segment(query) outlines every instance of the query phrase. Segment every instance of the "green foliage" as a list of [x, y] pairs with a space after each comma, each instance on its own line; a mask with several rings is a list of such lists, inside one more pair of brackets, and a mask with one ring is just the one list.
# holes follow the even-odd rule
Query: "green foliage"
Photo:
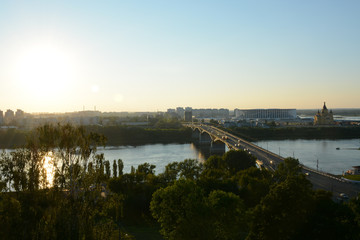
[[113, 173], [113, 177], [116, 178], [118, 174], [117, 173], [118, 170], [116, 160], [113, 160], [113, 168], [112, 166]]
[[11, 148], [24, 146], [26, 143], [26, 132], [24, 131], [19, 130], [15, 129], [10, 129], [4, 130], [6, 129], [1, 129], [0, 132], [0, 148], [5, 149], [9, 149]]
[[0, 156], [0, 170], [4, 181], [5, 187], [8, 186], [6, 190], [14, 189], [16, 191], [31, 190], [38, 189], [41, 181], [40, 176], [40, 168], [42, 164], [41, 159], [41, 155], [32, 154], [28, 149], [18, 149], [10, 153], [2, 152]]
[[222, 178], [226, 175], [230, 177], [236, 175], [236, 173], [240, 171], [251, 167], [255, 167], [256, 158], [250, 154], [242, 150], [237, 151], [231, 150], [227, 152], [221, 157], [219, 156], [212, 156], [207, 159], [204, 164], [204, 170], [202, 174], [202, 178]]
[[[189, 128], [185, 128], [178, 122], [165, 122], [164, 124], [160, 123], [155, 127], [144, 128], [142, 127], [118, 126], [108, 126], [104, 127], [98, 126], [92, 126], [82, 127], [85, 131], [94, 134], [92, 137], [94, 142], [104, 141], [96, 137], [103, 136], [107, 139], [106, 143], [110, 146], [131, 145], [136, 145], [158, 143], [180, 143], [191, 142], [191, 138], [192, 130]], [[22, 147], [28, 144], [29, 134], [31, 139], [34, 132], [22, 131], [14, 129], [0, 130], [0, 148], [7, 149]], [[50, 129], [47, 127], [42, 126], [42, 134], [49, 136], [42, 138], [42, 143], [46, 142], [51, 145], [51, 138], [56, 138], [55, 136], [59, 133]], [[72, 141], [76, 143], [76, 140]]]
[[231, 174], [235, 174], [239, 171], [246, 169], [250, 167], [255, 167], [255, 164], [256, 158], [253, 156], [244, 151], [236, 151], [233, 150], [226, 152], [224, 156], [223, 157], [227, 171]]
[[179, 163], [177, 162], [173, 162], [171, 163], [170, 163], [165, 166], [165, 170], [164, 173], [160, 174], [159, 173], [159, 177], [163, 182], [167, 183], [171, 183], [177, 180], [179, 176], [179, 172], [180, 170], [178, 166], [179, 166]]
[[267, 195], [270, 189], [272, 182], [272, 174], [268, 171], [261, 170], [255, 167], [252, 167], [245, 170], [240, 171], [237, 176], [238, 180], [238, 185], [240, 188], [240, 196], [244, 199], [245, 203], [248, 207], [253, 207], [260, 203], [261, 199]]
[[[287, 158], [274, 173], [255, 167], [255, 158], [244, 151], [230, 151], [222, 156], [211, 156], [203, 165], [193, 158], [168, 164], [163, 173], [155, 175], [155, 166], [148, 163], [141, 164], [135, 169], [132, 165], [130, 173], [123, 173], [124, 164], [121, 159], [112, 162], [113, 170], [111, 177], [110, 162], [101, 154], [96, 153], [97, 147], [104, 144], [105, 137], [70, 125], [44, 125], [29, 136], [26, 148], [16, 150], [10, 153], [4, 152], [0, 155], [0, 199], [0, 239], [135, 239], [127, 231], [129, 224], [145, 224], [157, 227], [155, 219], [160, 226], [162, 235], [168, 239], [326, 239], [360, 239], [360, 201], [354, 198], [348, 203], [337, 203], [331, 200], [331, 193], [313, 190], [310, 183], [301, 172], [301, 167], [297, 159]], [[47, 184], [44, 167], [45, 158], [50, 156], [54, 159], [52, 163], [55, 173], [53, 185]]]
[[153, 194], [153, 198], [150, 205], [151, 211], [155, 219], [157, 219], [161, 225], [161, 232], [166, 238], [173, 239], [236, 239], [242, 235], [242, 231], [244, 206], [243, 202], [237, 195], [219, 190], [213, 191], [207, 196], [201, 187], [197, 185], [195, 181], [182, 179], [177, 181], [172, 185], [158, 190]]
[[118, 172], [119, 176], [123, 175], [123, 171], [124, 165], [122, 160], [120, 159], [118, 159]]
[[[110, 194], [106, 196], [106, 192], [104, 180], [110, 177], [110, 163], [104, 159], [103, 154], [96, 154], [96, 146], [104, 144], [104, 137], [97, 134], [87, 132], [84, 128], [67, 125], [45, 125], [40, 127], [29, 136], [26, 148], [7, 153], [3, 152], [0, 157], [0, 167], [2, 178], [8, 186], [7, 190], [14, 189], [17, 194], [5, 193], [0, 194], [0, 225], [5, 226], [10, 225], [5, 229], [1, 228], [1, 236], [7, 239], [111, 239], [122, 233], [117, 228], [116, 222], [119, 218], [114, 218], [104, 211], [113, 198]], [[53, 186], [49, 186], [46, 177], [44, 166], [46, 157], [51, 157], [53, 161], [52, 166], [55, 172]], [[122, 204], [124, 200], [117, 198], [118, 204]]]
[[161, 232], [166, 238], [173, 239], [209, 239], [208, 228], [208, 224], [206, 216], [207, 214], [204, 199], [204, 193], [201, 188], [197, 186], [195, 182], [191, 180], [178, 180], [173, 185], [160, 189], [154, 193], [150, 206], [150, 208], [154, 218], [158, 220], [161, 226]]
[[181, 178], [190, 179], [194, 180], [199, 178], [200, 175], [202, 170], [202, 164], [199, 163], [198, 160], [194, 159], [185, 159], [185, 160], [179, 163], [178, 166], [179, 174]]
[[305, 222], [312, 195], [311, 186], [309, 182], [302, 175], [297, 177], [289, 178], [285, 181], [273, 186], [270, 191], [255, 208], [252, 213], [253, 220], [250, 225], [250, 232], [247, 239], [292, 239], [296, 234], [299, 226], [300, 226]]
[[161, 118], [154, 124], [156, 128], [161, 129], [178, 129], [182, 127], [182, 125], [180, 121], [176, 118]]
[[360, 175], [344, 175], [343, 177], [347, 179], [358, 181], [360, 181]]
[[241, 198], [233, 193], [226, 192], [219, 190], [213, 190], [209, 195], [206, 200], [207, 209], [210, 221], [211, 231], [211, 239], [240, 239], [243, 234], [246, 225], [244, 221], [244, 215], [245, 207]]
[[2, 239], [21, 239], [21, 232], [18, 230], [22, 228], [21, 227], [22, 222], [21, 215], [21, 203], [17, 200], [15, 198], [8, 196], [10, 195], [1, 194], [0, 197], [0, 235]]
[[197, 161], [199, 160], [193, 159], [185, 159], [184, 161], [180, 162], [172, 162], [165, 166], [165, 170], [163, 174], [159, 174], [159, 180], [165, 183], [171, 183], [175, 181], [180, 178], [186, 179], [190, 179], [194, 180], [199, 178], [203, 169], [203, 168], [202, 164]]
[[219, 122], [213, 119], [210, 119], [209, 123], [212, 125], [217, 126], [219, 125]]
[[299, 163], [298, 159], [294, 159], [294, 158], [289, 157], [285, 159], [284, 162], [279, 164], [276, 171], [275, 170], [274, 179], [278, 181], [283, 181], [290, 177], [298, 176], [302, 174], [301, 171], [302, 168]]
[[119, 126], [99, 127], [93, 126], [88, 128], [88, 130], [96, 133], [104, 135], [107, 139], [107, 144], [111, 146], [128, 145], [136, 145], [158, 143], [180, 143], [191, 142], [191, 136], [192, 132], [191, 128], [160, 128], [143, 128], [139, 127]]
[[109, 161], [105, 161], [105, 176], [108, 180], [109, 179], [111, 175], [110, 162]]
[[145, 176], [151, 174], [153, 175], [155, 172], [155, 170], [153, 170], [157, 167], [156, 166], [148, 163], [146, 163], [138, 165], [138, 167], [136, 171], [136, 174], [144, 174]]
[[[308, 220], [304, 223], [294, 239], [349, 239], [359, 239], [360, 235], [360, 228], [356, 220], [356, 212], [346, 204], [339, 204], [334, 202], [331, 198], [331, 193], [320, 190], [314, 193], [311, 205], [308, 209]], [[352, 202], [358, 201], [354, 199]]]

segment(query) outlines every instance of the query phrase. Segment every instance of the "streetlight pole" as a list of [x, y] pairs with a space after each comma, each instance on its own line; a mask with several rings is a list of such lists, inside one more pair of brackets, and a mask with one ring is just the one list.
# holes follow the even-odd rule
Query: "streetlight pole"
[[319, 160], [317, 158], [317, 165], [316, 163], [317, 170], [318, 172], [318, 168]]

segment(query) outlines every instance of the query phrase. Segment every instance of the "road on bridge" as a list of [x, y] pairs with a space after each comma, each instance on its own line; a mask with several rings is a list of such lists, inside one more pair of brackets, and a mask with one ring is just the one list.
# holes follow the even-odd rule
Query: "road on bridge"
[[[284, 158], [274, 153], [260, 147], [239, 137], [215, 127], [209, 125], [201, 124], [197, 125], [193, 124], [189, 124], [188, 127], [198, 128], [203, 130], [214, 136], [222, 141], [230, 148], [236, 150], [244, 150], [255, 156], [260, 164], [264, 167], [270, 170], [274, 171], [279, 163], [283, 162]], [[350, 197], [357, 197], [360, 192], [360, 184], [347, 181], [330, 174], [318, 171], [302, 165], [303, 169], [302, 170], [303, 172], [313, 185], [313, 189], [321, 189], [332, 192], [334, 199], [339, 199], [341, 193], [344, 193]]]

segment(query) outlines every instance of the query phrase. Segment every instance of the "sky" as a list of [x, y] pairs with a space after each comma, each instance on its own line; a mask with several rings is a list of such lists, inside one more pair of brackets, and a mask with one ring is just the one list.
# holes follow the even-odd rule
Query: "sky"
[[204, 0], [82, 1], [25, 1], [1, 0], [0, 8], [0, 110], [21, 109], [27, 112], [65, 112], [97, 109], [102, 112], [141, 111], [163, 111], [175, 107], [247, 109], [256, 108], [274, 108], [321, 109], [325, 100], [328, 108], [360, 108], [360, 0], [337, 1], [330, 0], [276, 1]]

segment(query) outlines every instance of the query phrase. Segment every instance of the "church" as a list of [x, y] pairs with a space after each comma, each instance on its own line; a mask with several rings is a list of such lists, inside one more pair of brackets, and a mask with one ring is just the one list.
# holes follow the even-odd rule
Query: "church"
[[323, 108], [320, 113], [320, 110], [314, 117], [314, 125], [331, 125], [335, 124], [333, 117], [333, 113], [332, 110], [329, 111], [326, 106], [325, 101], [323, 107]]

